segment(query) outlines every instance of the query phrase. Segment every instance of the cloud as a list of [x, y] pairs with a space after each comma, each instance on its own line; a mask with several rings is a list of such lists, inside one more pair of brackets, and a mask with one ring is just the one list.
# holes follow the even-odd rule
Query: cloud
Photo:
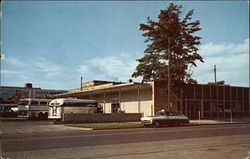
[[[20, 58], [7, 57], [5, 62], [3, 63], [8, 65], [7, 66], [3, 65], [2, 76], [4, 85], [13, 85], [13, 83], [17, 85], [18, 86], [22, 85], [27, 82], [29, 82], [33, 83], [37, 82], [38, 87], [55, 88], [57, 87], [53, 87], [54, 86], [58, 86], [57, 89], [60, 89], [58, 83], [61, 83], [61, 87], [68, 84], [63, 84], [62, 80], [63, 81], [66, 80], [67, 82], [67, 76], [62, 75], [62, 71], [65, 69], [61, 66], [50, 62], [44, 58], [39, 57], [31, 61], [30, 59], [24, 59], [24, 60]], [[52, 87], [45, 87], [47, 86], [52, 86]]]
[[46, 59], [39, 57], [35, 63], [33, 65], [36, 67], [37, 71], [45, 73], [45, 77], [48, 78], [52, 78], [57, 76], [61, 74], [61, 71], [64, 69], [60, 66], [52, 63], [49, 63]]
[[219, 44], [209, 43], [202, 45], [199, 49], [200, 54], [205, 57], [216, 56], [231, 56], [236, 54], [240, 54], [244, 53], [249, 52], [249, 39], [247, 39], [242, 43], [223, 43]]
[[6, 70], [1, 70], [3, 74], [10, 75], [21, 74], [23, 72], [21, 71]]
[[27, 62], [24, 61], [26, 60], [22, 60], [18, 58], [12, 57], [5, 57], [5, 59], [3, 59], [7, 62], [6, 63], [15, 67], [27, 67], [28, 66]]
[[15, 69], [15, 71], [11, 70], [9, 70], [2, 73], [8, 74], [12, 74], [10, 73], [13, 72], [20, 74], [26, 74], [31, 72], [35, 72], [42, 73], [44, 78], [52, 78], [61, 74], [61, 72], [63, 69], [62, 67], [53, 63], [51, 63], [44, 58], [38, 57], [37, 59], [30, 61], [32, 60], [21, 59], [12, 57], [8, 57], [7, 59], [6, 57], [6, 62], [10, 67], [14, 68], [18, 68], [18, 71]]
[[211, 43], [201, 46], [202, 50], [201, 51], [204, 58], [205, 63], [200, 63], [200, 61], [197, 65], [197, 68], [194, 68], [193, 77], [198, 80], [199, 83], [204, 83], [213, 82], [214, 80], [214, 75], [213, 68], [214, 70], [214, 65], [216, 65], [217, 71], [217, 81], [222, 80], [224, 80], [227, 84], [239, 86], [248, 86], [249, 84], [249, 47], [247, 43], [250, 41], [247, 38], [244, 42], [236, 44], [237, 43], [231, 43], [213, 44]]
[[102, 80], [123, 81], [127, 81], [131, 76], [134, 71], [137, 64], [135, 57], [131, 57], [129, 54], [123, 53], [118, 56], [111, 56], [94, 58], [90, 60], [85, 61], [84, 64], [79, 66], [76, 70], [81, 74], [82, 74], [85, 79], [90, 80], [97, 79]]

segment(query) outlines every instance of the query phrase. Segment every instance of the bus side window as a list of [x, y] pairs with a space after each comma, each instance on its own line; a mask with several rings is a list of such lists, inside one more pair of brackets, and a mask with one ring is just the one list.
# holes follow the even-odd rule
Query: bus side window
[[38, 105], [38, 101], [31, 101], [31, 105]]
[[42, 101], [41, 100], [40, 105], [48, 105], [46, 101]]

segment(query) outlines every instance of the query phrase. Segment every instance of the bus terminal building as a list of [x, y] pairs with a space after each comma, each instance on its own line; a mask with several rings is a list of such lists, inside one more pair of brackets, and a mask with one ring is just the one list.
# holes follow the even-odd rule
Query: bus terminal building
[[97, 101], [103, 107], [103, 113], [117, 113], [121, 112], [130, 113], [140, 113], [146, 116], [153, 116], [158, 111], [162, 109], [179, 112], [186, 115], [191, 119], [198, 119], [199, 117], [202, 119], [219, 119], [228, 118], [232, 115], [235, 118], [249, 118], [250, 112], [249, 87], [240, 87], [225, 85], [213, 85], [205, 84], [185, 85], [183, 89], [184, 90], [182, 103], [180, 102], [171, 94], [171, 105], [167, 106], [167, 94], [162, 90], [164, 83], [155, 81], [148, 83], [143, 83], [129, 82], [125, 83], [119, 82], [97, 81], [91, 81], [83, 84], [80, 89], [71, 90], [66, 93], [59, 94], [54, 97], [59, 98], [67, 98], [92, 99]]

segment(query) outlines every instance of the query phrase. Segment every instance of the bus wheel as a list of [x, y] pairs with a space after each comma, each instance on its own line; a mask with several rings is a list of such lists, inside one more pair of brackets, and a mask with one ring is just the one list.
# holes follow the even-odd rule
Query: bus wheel
[[44, 115], [44, 119], [47, 120], [48, 120], [48, 115], [47, 111]]
[[149, 128], [151, 126], [149, 125], [144, 125], [145, 128]]
[[41, 120], [44, 118], [43, 115], [44, 117], [43, 113], [40, 112], [38, 115], [38, 119]]

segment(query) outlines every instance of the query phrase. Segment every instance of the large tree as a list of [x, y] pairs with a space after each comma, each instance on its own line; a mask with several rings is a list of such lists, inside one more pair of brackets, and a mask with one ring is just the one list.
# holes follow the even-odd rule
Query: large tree
[[[166, 10], [161, 10], [158, 17], [159, 21], [155, 21], [148, 17], [147, 24], [140, 24], [140, 30], [144, 31], [143, 36], [146, 37], [145, 43], [149, 43], [144, 51], [145, 55], [141, 58], [136, 60], [140, 63], [136, 66], [136, 71], [131, 75], [134, 77], [142, 76], [144, 82], [152, 80], [157, 80], [169, 82], [167, 81], [171, 79], [171, 92], [177, 94], [181, 93], [183, 84], [188, 83], [198, 83], [190, 77], [192, 75], [191, 71], [192, 66], [196, 66], [196, 61], [200, 61], [203, 62], [203, 58], [198, 54], [198, 49], [197, 47], [200, 43], [201, 38], [194, 33], [202, 29], [199, 26], [200, 22], [198, 20], [192, 21], [193, 10], [191, 10], [185, 15], [183, 15], [181, 10], [183, 6], [170, 3]], [[170, 79], [169, 78], [169, 73], [170, 75]]]

